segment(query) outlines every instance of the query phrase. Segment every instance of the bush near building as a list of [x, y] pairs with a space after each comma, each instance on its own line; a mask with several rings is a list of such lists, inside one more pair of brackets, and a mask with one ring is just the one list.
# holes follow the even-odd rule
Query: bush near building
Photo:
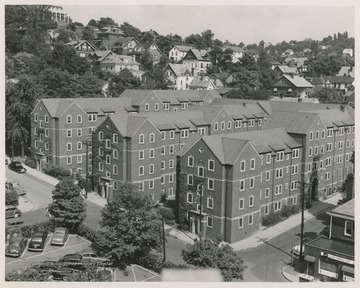
[[65, 178], [69, 177], [71, 175], [69, 170], [62, 167], [56, 166], [52, 166], [48, 168], [46, 168], [43, 170], [45, 174], [49, 175], [56, 178], [60, 180], [62, 180]]
[[5, 194], [6, 194], [5, 203], [7, 205], [9, 205], [18, 206], [19, 202], [18, 203], [19, 196], [16, 191], [7, 190]]
[[295, 205], [293, 206], [284, 205], [281, 211], [272, 213], [263, 217], [262, 220], [262, 225], [268, 227], [276, 224], [289, 217], [294, 214], [296, 214], [299, 212], [300, 208], [300, 207]]

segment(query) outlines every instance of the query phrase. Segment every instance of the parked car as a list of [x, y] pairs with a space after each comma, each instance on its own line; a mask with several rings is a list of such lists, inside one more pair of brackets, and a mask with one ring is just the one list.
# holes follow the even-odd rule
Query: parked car
[[62, 257], [59, 261], [59, 266], [64, 267], [80, 270], [84, 270], [86, 268], [84, 263], [83, 258], [80, 254], [75, 253], [73, 254], [67, 254]]
[[[295, 245], [297, 246], [293, 246], [291, 253], [295, 255], [296, 256], [300, 256], [300, 245]], [[302, 251], [303, 256], [305, 251], [305, 247], [303, 244]]]
[[32, 268], [38, 270], [40, 272], [48, 272], [56, 271], [58, 269], [59, 265], [58, 261], [43, 261], [45, 262], [38, 263], [32, 266]]
[[15, 206], [11, 205], [7, 205], [5, 208], [5, 218], [16, 218], [20, 216], [21, 216], [22, 212]]
[[68, 267], [64, 267], [60, 265], [56, 270], [51, 271], [52, 277], [53, 275], [53, 280], [60, 280], [65, 281], [68, 279], [69, 275], [73, 274], [78, 272], [78, 271], [72, 268]]
[[28, 251], [43, 251], [46, 241], [48, 233], [47, 231], [42, 231], [44, 232], [37, 232], [33, 235], [31, 239], [28, 247]]
[[12, 161], [8, 166], [10, 169], [16, 172], [21, 173], [25, 173], [26, 171], [26, 167], [25, 169], [19, 161]]
[[68, 237], [68, 229], [66, 228], [60, 227], [56, 227], [53, 235], [51, 239], [51, 245], [64, 245]]
[[14, 182], [6, 181], [5, 184], [5, 188], [11, 191], [15, 191], [19, 196], [27, 194], [26, 193], [25, 189], [19, 184], [20, 183]]
[[112, 266], [112, 262], [109, 258], [103, 257], [101, 257], [91, 249], [85, 249], [80, 252], [76, 253], [80, 255], [81, 255], [84, 261], [89, 261], [94, 263], [98, 265], [95, 266], [99, 266], [108, 267]]
[[18, 236], [13, 236], [10, 238], [8, 246], [6, 248], [5, 255], [7, 256], [16, 257], [20, 257], [22, 253], [26, 247], [27, 243], [27, 239], [24, 237], [20, 235], [16, 235]]

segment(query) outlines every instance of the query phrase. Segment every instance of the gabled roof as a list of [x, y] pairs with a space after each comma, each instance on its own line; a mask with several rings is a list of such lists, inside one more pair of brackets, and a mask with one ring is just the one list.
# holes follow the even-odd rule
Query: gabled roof
[[77, 41], [79, 40], [75, 40], [64, 44], [65, 45], [71, 46], [75, 48], [76, 49], [80, 46], [85, 43], [87, 44], [95, 51], [98, 49], [93, 45], [87, 41], [85, 40]]
[[323, 77], [313, 77], [311, 80], [311, 84], [314, 85], [324, 85], [325, 83], [325, 81]]
[[139, 42], [136, 38], [132, 37], [120, 37], [120, 39], [119, 37], [113, 45], [112, 48], [123, 47], [124, 47], [133, 40], [138, 44], [139, 44]]
[[356, 70], [352, 68], [354, 67], [348, 66], [342, 66], [336, 76], [344, 76], [349, 75], [353, 77], [354, 77], [355, 71]]
[[142, 116], [125, 114], [112, 114], [108, 116], [115, 126], [119, 131], [123, 137], [129, 137], [133, 136], [135, 132], [139, 129], [144, 122], [147, 121], [147, 118]]
[[[273, 86], [273, 87], [277, 87], [276, 84], [280, 80], [283, 78], [284, 78], [288, 81], [294, 86], [297, 88], [309, 88], [313, 87], [305, 78], [298, 76], [291, 76], [284, 74], [282, 75], [281, 75], [280, 79], [276, 80]], [[282, 85], [281, 87], [283, 87]]]
[[283, 74], [296, 74], [297, 72], [297, 68], [295, 67], [291, 67], [282, 65], [278, 65], [277, 68], [279, 68]]
[[98, 58], [97, 61], [101, 62], [105, 59], [104, 58], [114, 53], [110, 50], [98, 50], [100, 51], [95, 51], [90, 54], [97, 56], [96, 57]]
[[[258, 113], [261, 111], [268, 115], [270, 115], [272, 111], [272, 106], [271, 106], [269, 101], [263, 100], [242, 99], [219, 98], [215, 98], [211, 104], [215, 106], [221, 106], [226, 108], [232, 106], [236, 107], [241, 106], [245, 107], [244, 109], [248, 106], [251, 108], [254, 104], [258, 105], [261, 108]], [[241, 109], [240, 107], [237, 109]], [[236, 109], [238, 108], [233, 108]]]
[[173, 49], [174, 48], [176, 47], [179, 51], [183, 52], [187, 52], [191, 49], [192, 49], [194, 48], [190, 46], [178, 45], [174, 45]]
[[127, 113], [124, 106], [129, 106], [131, 103], [131, 99], [127, 98], [120, 99], [118, 98], [44, 98], [41, 100], [52, 118], [58, 118], [65, 111], [74, 103], [77, 103], [85, 112], [90, 113], [98, 113], [98, 115], [103, 115], [105, 114], [102, 108], [106, 109], [110, 107], [114, 110], [113, 113]]
[[247, 120], [244, 118], [250, 119], [267, 117], [269, 115], [255, 102], [253, 103], [245, 103], [245, 105], [240, 103], [239, 104], [219, 105], [215, 105], [215, 104], [212, 106], [219, 107], [223, 107], [230, 114], [233, 119], [242, 119]]
[[211, 61], [208, 59], [208, 55], [206, 50], [190, 49], [187, 54], [186, 54], [184, 58], [187, 58], [187, 55], [192, 54], [194, 55], [197, 60], [202, 61]]
[[230, 73], [226, 72], [221, 72], [223, 73], [214, 73], [209, 76], [209, 77], [213, 79], [214, 78], [220, 79], [221, 80], [225, 80], [229, 77]]
[[296, 102], [300, 102], [299, 100], [301, 100], [301, 102], [307, 103], [312, 103], [316, 104], [320, 103], [318, 99], [316, 98], [305, 98], [287, 97], [281, 97], [273, 96], [268, 100], [271, 101], [279, 101]]
[[186, 65], [184, 64], [176, 64], [170, 63], [163, 69], [165, 70], [169, 68], [171, 69], [176, 76], [180, 76], [185, 75], [186, 71], [187, 72], [190, 74], [191, 74]]
[[331, 83], [348, 84], [352, 84], [354, 82], [354, 78], [350, 76], [336, 76], [332, 77], [330, 81], [331, 81]]
[[319, 114], [322, 119], [327, 127], [334, 127], [334, 125], [338, 126], [342, 126], [351, 125], [355, 124], [354, 121], [351, 116], [347, 109], [343, 109], [345, 110], [343, 111], [339, 109], [328, 109], [326, 110], [319, 110], [307, 111], [310, 113], [315, 113]]
[[192, 89], [202, 88], [205, 89], [209, 87], [209, 85], [212, 85], [215, 89], [215, 85], [211, 79], [207, 76], [202, 77], [200, 76], [194, 76], [193, 79], [189, 85], [189, 88]]
[[340, 217], [341, 218], [343, 216], [356, 219], [355, 218], [355, 199], [352, 199], [347, 202], [339, 206], [328, 212], [326, 213], [328, 214], [336, 217]]

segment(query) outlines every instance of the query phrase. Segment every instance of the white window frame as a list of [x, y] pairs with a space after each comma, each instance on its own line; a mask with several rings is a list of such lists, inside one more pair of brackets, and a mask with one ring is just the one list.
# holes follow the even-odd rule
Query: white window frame
[[244, 198], [240, 198], [239, 201], [239, 210], [243, 210], [245, 207]]
[[145, 135], [143, 134], [139, 134], [139, 144], [144, 144], [145, 140]]
[[139, 176], [145, 175], [144, 174], [144, 166], [140, 165], [142, 166], [139, 166]]
[[170, 130], [170, 135], [169, 139], [174, 139], [175, 137], [175, 131], [174, 130]]
[[250, 170], [255, 170], [255, 158], [252, 158], [250, 161]]
[[104, 135], [103, 131], [99, 131], [98, 137], [99, 135], [98, 139], [99, 137], [99, 141], [103, 141], [104, 137]]
[[155, 168], [154, 164], [149, 164], [149, 174], [154, 174]]
[[[67, 151], [72, 151], [72, 143], [71, 142], [67, 142], [66, 148], [67, 146]], [[70, 147], [70, 148], [69, 149], [69, 147]]]
[[208, 170], [210, 171], [214, 171], [215, 165], [215, 161], [213, 159], [209, 159], [208, 162]]
[[[213, 209], [214, 207], [214, 197], [213, 199], [210, 195], [208, 198], [207, 196], [207, 208], [209, 209]], [[208, 204], [212, 203], [211, 204], [211, 205]]]
[[72, 165], [72, 156], [67, 156], [67, 165]]
[[66, 124], [72, 124], [72, 116], [71, 115], [67, 115], [66, 118]]
[[151, 159], [155, 158], [155, 149], [149, 149], [149, 158]]
[[245, 189], [245, 180], [243, 179], [241, 179], [239, 183], [239, 191], [244, 191]]
[[[212, 228], [213, 228], [213, 217], [209, 216], [207, 216], [207, 227]], [[211, 221], [208, 220], [212, 219], [211, 220]]]
[[166, 131], [161, 131], [161, 136], [162, 140], [166, 140]]
[[[353, 221], [351, 221], [345, 220], [344, 233], [345, 236], [353, 236], [354, 226], [354, 225]], [[348, 234], [347, 231], [347, 224], [350, 223], [351, 223], [351, 234]]]
[[255, 177], [251, 177], [249, 180], [249, 188], [252, 189], [255, 187]]
[[118, 149], [113, 149], [113, 154], [112, 152], [113, 156], [113, 159], [118, 159]]
[[155, 133], [150, 133], [149, 138], [149, 143], [155, 143]]
[[249, 197], [249, 207], [253, 207], [254, 205], [255, 200], [253, 195], [252, 195], [250, 196]]
[[240, 172], [245, 172], [246, 170], [246, 162], [247, 161], [243, 160], [240, 162]]

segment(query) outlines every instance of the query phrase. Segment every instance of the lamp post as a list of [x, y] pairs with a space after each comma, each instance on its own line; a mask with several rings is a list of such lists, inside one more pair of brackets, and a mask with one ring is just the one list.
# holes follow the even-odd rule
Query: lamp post
[[303, 242], [304, 224], [304, 215], [305, 197], [305, 187], [303, 186], [309, 186], [312, 184], [302, 181], [296, 181], [296, 184], [300, 184], [302, 186], [300, 186], [302, 190], [302, 199], [301, 216], [301, 230], [300, 247], [300, 262], [304, 261], [303, 260]]

